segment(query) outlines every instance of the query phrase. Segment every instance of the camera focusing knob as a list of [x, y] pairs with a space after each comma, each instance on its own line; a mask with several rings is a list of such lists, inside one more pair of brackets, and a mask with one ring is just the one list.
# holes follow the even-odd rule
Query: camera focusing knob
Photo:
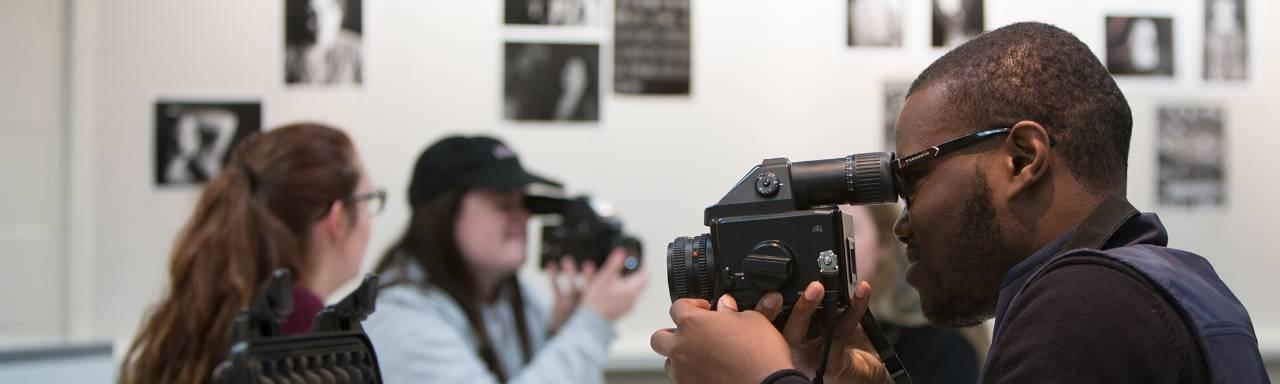
[[781, 183], [777, 175], [771, 172], [767, 172], [758, 176], [755, 183], [756, 192], [763, 197], [773, 197], [777, 195], [781, 187]]
[[831, 250], [821, 251], [818, 257], [818, 262], [819, 272], [824, 274], [831, 273], [835, 273], [840, 272], [835, 253]]
[[791, 252], [781, 243], [774, 241], [767, 241], [756, 246], [752, 253], [743, 260], [743, 269], [749, 281], [757, 288], [767, 291], [777, 291], [784, 287], [791, 277], [792, 273], [792, 259]]

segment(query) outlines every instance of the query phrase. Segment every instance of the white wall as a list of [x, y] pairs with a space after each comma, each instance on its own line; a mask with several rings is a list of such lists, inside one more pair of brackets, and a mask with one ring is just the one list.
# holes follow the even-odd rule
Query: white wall
[[65, 245], [69, 243], [65, 229], [65, 146], [66, 141], [64, 103], [64, 41], [63, 2], [46, 0], [0, 0], [0, 345], [33, 343], [61, 338], [65, 330], [66, 306]]
[[[338, 91], [285, 89], [280, 85], [282, 4], [278, 1], [75, 0], [72, 124], [70, 334], [78, 338], [130, 338], [147, 304], [160, 296], [169, 244], [191, 210], [197, 191], [153, 188], [151, 105], [159, 95], [259, 96], [263, 100], [267, 127], [301, 119], [325, 121], [346, 128], [357, 141], [374, 180], [392, 192], [389, 209], [376, 220], [367, 266], [402, 228], [408, 215], [403, 193], [414, 157], [425, 145], [450, 132], [486, 133], [501, 136], [522, 154], [527, 167], [566, 180], [573, 190], [592, 192], [613, 201], [648, 249], [651, 283], [636, 312], [624, 321], [613, 355], [616, 366], [661, 366], [646, 344], [652, 330], [669, 325], [663, 250], [674, 236], [701, 233], [702, 210], [763, 157], [811, 159], [879, 149], [882, 80], [910, 79], [943, 51], [928, 48], [928, 1], [910, 0], [906, 48], [848, 51], [844, 46], [844, 1], [701, 0], [693, 2], [693, 96], [686, 98], [615, 97], [605, 89], [599, 126], [555, 125], [518, 126], [500, 121], [502, 40], [501, 1], [371, 0], [365, 3], [366, 82], [363, 89]], [[1271, 143], [1280, 138], [1267, 112], [1280, 108], [1280, 65], [1267, 55], [1280, 49], [1280, 39], [1262, 21], [1280, 19], [1280, 7], [1265, 7], [1264, 0], [1249, 0], [1254, 79], [1248, 86], [1203, 87], [1198, 80], [1199, 0], [1026, 2], [989, 0], [988, 27], [1024, 20], [1047, 21], [1071, 30], [1097, 50], [1103, 45], [1103, 16], [1111, 10], [1130, 11], [1151, 6], [1176, 17], [1180, 77], [1167, 83], [1120, 81], [1135, 111], [1129, 197], [1141, 209], [1158, 209], [1155, 203], [1155, 105], [1163, 101], [1221, 102], [1228, 112], [1228, 206], [1219, 211], [1160, 210], [1175, 245], [1206, 255], [1249, 308], [1267, 349], [1280, 348], [1280, 302], [1267, 297], [1280, 264], [1269, 250], [1280, 249], [1278, 224], [1280, 184], [1273, 179]]]

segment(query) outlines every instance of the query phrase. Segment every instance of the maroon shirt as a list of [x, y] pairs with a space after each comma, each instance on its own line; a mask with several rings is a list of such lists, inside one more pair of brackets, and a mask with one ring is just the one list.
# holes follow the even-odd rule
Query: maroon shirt
[[295, 287], [292, 290], [294, 310], [282, 328], [283, 333], [287, 335], [306, 333], [311, 330], [316, 314], [322, 310], [324, 306], [323, 300], [319, 297], [302, 288]]

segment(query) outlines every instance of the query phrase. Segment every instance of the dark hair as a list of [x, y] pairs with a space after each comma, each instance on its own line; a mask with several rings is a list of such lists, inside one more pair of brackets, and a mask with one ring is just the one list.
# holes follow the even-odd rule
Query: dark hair
[[153, 306], [123, 360], [119, 380], [124, 383], [205, 383], [229, 347], [229, 334], [233, 318], [267, 282], [273, 270], [285, 268], [295, 277], [308, 273], [307, 246], [311, 224], [320, 219], [334, 202], [350, 195], [358, 185], [360, 172], [352, 142], [340, 130], [317, 124], [295, 124], [251, 136], [244, 141], [223, 171], [205, 186], [194, 211], [175, 242], [170, 259], [168, 288], [163, 298]]
[[[457, 246], [455, 235], [455, 224], [466, 189], [455, 188], [437, 196], [425, 203], [413, 205], [409, 223], [402, 237], [387, 250], [375, 269], [381, 275], [392, 269], [403, 268], [408, 264], [415, 265], [424, 271], [425, 281], [412, 281], [402, 278], [390, 280], [384, 286], [411, 284], [425, 288], [435, 286], [447, 293], [462, 309], [472, 331], [479, 342], [478, 353], [489, 369], [501, 381], [505, 382], [509, 377], [499, 362], [493, 343], [489, 338], [480, 310], [480, 302], [485, 299], [477, 296], [479, 291], [470, 269]], [[508, 290], [510, 303], [515, 317], [524, 363], [528, 363], [532, 353], [523, 295], [515, 274], [502, 282], [498, 288]]]
[[912, 84], [908, 95], [925, 86], [937, 83], [947, 83], [949, 92], [946, 108], [969, 132], [1012, 125], [1021, 120], [1033, 120], [1043, 125], [1056, 143], [1055, 147], [1072, 173], [1091, 189], [1103, 191], [1123, 190], [1126, 180], [1127, 160], [1132, 124], [1131, 112], [1127, 101], [1112, 77], [1087, 46], [1069, 32], [1048, 24], [1023, 21], [981, 35], [949, 52], [925, 69]]

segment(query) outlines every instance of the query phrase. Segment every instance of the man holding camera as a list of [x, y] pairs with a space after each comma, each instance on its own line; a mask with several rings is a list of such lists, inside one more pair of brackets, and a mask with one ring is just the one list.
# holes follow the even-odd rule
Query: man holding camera
[[[989, 32], [954, 49], [928, 67], [914, 82], [896, 125], [898, 191], [906, 206], [893, 231], [908, 247], [908, 281], [919, 291], [924, 312], [933, 324], [963, 327], [995, 318], [993, 342], [981, 376], [984, 382], [1268, 382], [1248, 313], [1203, 257], [1167, 247], [1168, 236], [1155, 214], [1140, 214], [1125, 200], [1128, 151], [1132, 117], [1126, 100], [1110, 75], [1085, 44], [1064, 30], [1041, 23], [1018, 23]], [[781, 295], [769, 293], [750, 311], [740, 311], [733, 297], [721, 296], [714, 311], [705, 300], [680, 299], [670, 309], [676, 328], [659, 330], [650, 338], [653, 349], [667, 358], [667, 373], [678, 382], [804, 383], [816, 374], [823, 359], [822, 344], [829, 336], [833, 342], [824, 381], [889, 383], [892, 379], [859, 325], [871, 286], [858, 283], [849, 308], [840, 315], [830, 335], [809, 327], [825, 290], [814, 281], [792, 305], [790, 316], [780, 331], [770, 323], [785, 307]]]

